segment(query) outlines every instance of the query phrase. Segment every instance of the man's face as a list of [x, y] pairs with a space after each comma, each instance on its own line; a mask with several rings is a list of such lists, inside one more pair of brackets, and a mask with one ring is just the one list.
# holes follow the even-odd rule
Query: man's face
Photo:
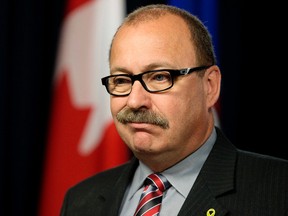
[[[117, 130], [124, 141], [139, 159], [145, 160], [145, 156], [149, 155], [150, 159], [156, 157], [165, 160], [178, 160], [185, 157], [199, 147], [204, 141], [199, 138], [204, 135], [201, 134], [207, 125], [208, 117], [206, 100], [205, 85], [200, 77], [194, 71], [194, 73], [176, 78], [172, 88], [162, 92], [154, 93], [150, 93], [145, 90], [139, 81], [134, 82], [131, 93], [128, 96], [120, 97], [111, 96], [111, 111]], [[201, 66], [196, 63], [194, 47], [191, 41], [189, 31], [183, 20], [176, 16], [168, 15], [158, 19], [140, 23], [136, 25], [124, 26], [120, 29], [115, 38], [111, 49], [110, 64], [111, 74], [138, 74], [149, 70], [166, 69], [180, 69]], [[151, 111], [161, 118], [168, 121], [169, 127], [164, 128], [154, 124], [133, 122], [125, 124], [120, 123], [115, 116], [123, 109], [127, 109], [147, 111]]]

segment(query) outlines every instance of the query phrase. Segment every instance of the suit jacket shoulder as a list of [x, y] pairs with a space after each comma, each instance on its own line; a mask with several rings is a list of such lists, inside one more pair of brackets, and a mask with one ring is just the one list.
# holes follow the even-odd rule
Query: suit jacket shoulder
[[285, 160], [265, 155], [258, 154], [240, 150], [235, 147], [224, 135], [218, 128], [217, 131], [217, 139], [215, 144], [196, 180], [178, 216], [191, 215], [199, 216], [204, 215], [209, 215], [208, 211], [212, 209], [217, 216], [225, 216], [231, 215], [240, 216], [264, 216], [288, 216], [288, 162]]
[[[181, 209], [178, 216], [202, 216], [213, 215], [213, 210], [217, 216], [288, 216], [288, 161], [265, 155], [258, 154], [240, 150], [233, 145], [217, 127], [217, 139]], [[117, 216], [127, 186], [133, 177], [135, 169], [138, 165], [137, 159], [133, 159], [128, 163], [123, 165], [98, 174], [72, 187], [66, 194], [61, 213], [62, 216]]]
[[61, 216], [90, 216], [94, 215], [101, 216], [117, 215], [119, 209], [127, 186], [131, 180], [131, 179], [138, 164], [137, 160], [133, 158], [131, 161], [120, 166], [104, 171], [84, 180], [68, 190], [65, 196], [61, 211]]

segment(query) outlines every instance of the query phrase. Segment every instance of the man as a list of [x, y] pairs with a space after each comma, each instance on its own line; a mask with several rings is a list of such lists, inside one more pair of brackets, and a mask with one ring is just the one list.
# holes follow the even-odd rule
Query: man
[[210, 35], [204, 25], [195, 17], [185, 11], [166, 5], [150, 5], [138, 9], [129, 15], [117, 31], [112, 42], [110, 52], [110, 76], [104, 77], [102, 81], [111, 97], [111, 112], [119, 134], [135, 156], [129, 163], [96, 175], [80, 183], [68, 191], [62, 209], [61, 216], [86, 216], [90, 215], [105, 216], [116, 215], [131, 216], [138, 211], [138, 203], [144, 187], [143, 182], [150, 173], [160, 173], [165, 187], [168, 179], [167, 191], [161, 192], [162, 202], [158, 203], [158, 210], [162, 216], [193, 216], [222, 216], [227, 215], [250, 216], [280, 216], [288, 215], [288, 162], [284, 160], [242, 151], [235, 148], [219, 129], [214, 125], [213, 108], [219, 97], [220, 92], [221, 74], [216, 62]]

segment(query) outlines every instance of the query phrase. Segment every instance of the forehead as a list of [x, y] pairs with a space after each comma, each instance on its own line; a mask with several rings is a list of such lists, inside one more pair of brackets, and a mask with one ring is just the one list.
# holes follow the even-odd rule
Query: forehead
[[[167, 15], [159, 17], [155, 19], [150, 19], [131, 24], [124, 24], [119, 30], [115, 36], [111, 49], [111, 54], [110, 58], [112, 64], [118, 61], [136, 64], [132, 61], [146, 61], [147, 64], [156, 63], [152, 61], [169, 61], [174, 60], [177, 64], [181, 64], [180, 60], [185, 61], [189, 58], [191, 60], [195, 59], [194, 49], [189, 29], [183, 19], [175, 15], [167, 14]], [[192, 64], [185, 62], [188, 64]]]
[[132, 33], [136, 33], [131, 35], [134, 37], [138, 34], [149, 37], [153, 34], [162, 37], [162, 40], [169, 39], [178, 39], [178, 43], [180, 42], [179, 39], [191, 41], [191, 35], [189, 31], [188, 27], [184, 20], [180, 17], [172, 14], [168, 14], [158, 17], [146, 19], [142, 19], [137, 22], [127, 23], [122, 26], [117, 33], [115, 38], [120, 37], [122, 41], [127, 36]]

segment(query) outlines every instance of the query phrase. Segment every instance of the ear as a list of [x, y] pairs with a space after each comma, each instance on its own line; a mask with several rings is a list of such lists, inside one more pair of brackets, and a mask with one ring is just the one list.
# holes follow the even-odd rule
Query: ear
[[220, 94], [221, 84], [221, 73], [219, 67], [216, 65], [214, 65], [212, 66], [206, 70], [204, 77], [206, 94], [206, 103], [208, 108], [212, 108], [214, 106], [218, 99]]

